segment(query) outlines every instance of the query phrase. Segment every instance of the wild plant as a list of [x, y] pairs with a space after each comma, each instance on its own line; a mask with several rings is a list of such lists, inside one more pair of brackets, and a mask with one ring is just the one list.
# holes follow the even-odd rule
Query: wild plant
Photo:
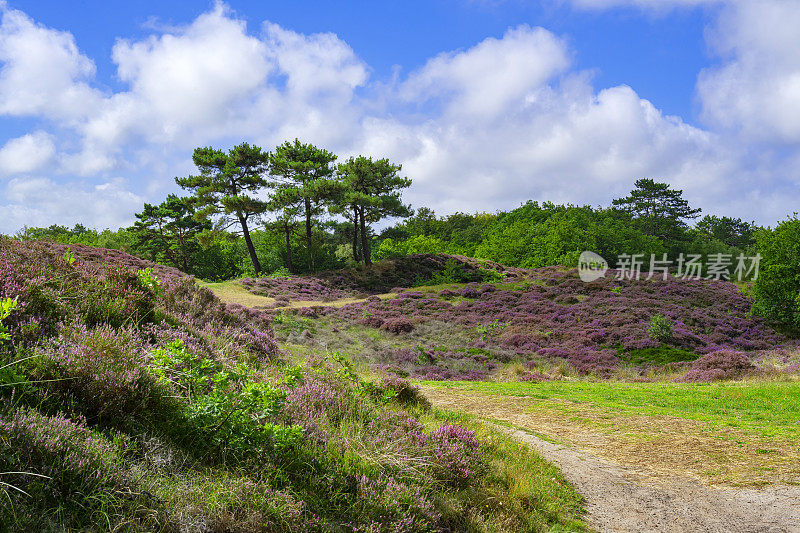
[[656, 341], [663, 342], [667, 341], [673, 337], [673, 325], [671, 321], [663, 315], [659, 314], [656, 314], [651, 317], [648, 329], [648, 333], [651, 338]]

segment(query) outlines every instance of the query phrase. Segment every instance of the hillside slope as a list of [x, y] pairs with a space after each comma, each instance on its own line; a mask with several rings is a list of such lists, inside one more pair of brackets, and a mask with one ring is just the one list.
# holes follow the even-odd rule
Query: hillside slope
[[450, 531], [582, 529], [580, 499], [558, 470], [515, 443], [466, 419], [429, 410], [414, 388], [396, 377], [372, 384], [357, 378], [346, 359], [315, 354], [303, 365], [286, 364], [271, 329], [273, 316], [258, 310], [227, 306], [175, 269], [165, 269], [114, 251], [0, 239], [0, 300], [5, 306], [0, 347], [0, 524], [10, 531], [88, 530], [103, 531]]

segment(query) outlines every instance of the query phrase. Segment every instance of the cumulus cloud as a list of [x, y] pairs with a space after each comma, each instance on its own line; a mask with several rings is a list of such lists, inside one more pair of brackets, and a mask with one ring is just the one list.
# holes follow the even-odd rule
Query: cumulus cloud
[[3, 195], [4, 204], [0, 204], [0, 210], [4, 215], [0, 220], [0, 232], [13, 233], [23, 226], [36, 227], [58, 224], [70, 226], [80, 222], [87, 226], [100, 228], [125, 226], [132, 223], [134, 212], [141, 210], [144, 198], [129, 191], [127, 180], [118, 178], [94, 185], [74, 183], [59, 183], [51, 179], [40, 177], [14, 178], [8, 182]]
[[[771, 222], [775, 210], [787, 212], [798, 161], [774, 152], [748, 150], [747, 139], [793, 143], [800, 139], [795, 85], [800, 47], [791, 29], [797, 22], [781, 0], [765, 0], [765, 16], [738, 3], [724, 7], [716, 30], [708, 36], [722, 63], [702, 73], [697, 87], [706, 128], [666, 115], [627, 85], [595, 88], [590, 72], [576, 71], [567, 41], [545, 29], [520, 26], [468, 48], [440, 53], [416, 70], [388, 81], [370, 79], [370, 68], [335, 33], [304, 34], [267, 22], [252, 30], [221, 2], [183, 26], [149, 25], [155, 34], [139, 40], [119, 39], [110, 52], [125, 90], [110, 94], [93, 89], [94, 63], [81, 53], [70, 33], [46, 28], [0, 2], [0, 114], [43, 118], [38, 130], [7, 142], [0, 150], [0, 174], [10, 177], [0, 203], [11, 216], [2, 232], [24, 225], [82, 222], [112, 227], [129, 222], [144, 200], [156, 201], [175, 188], [171, 177], [192, 172], [191, 149], [201, 145], [227, 146], [246, 140], [267, 147], [298, 136], [346, 156], [361, 153], [398, 160], [415, 183], [407, 199], [441, 212], [508, 209], [528, 199], [601, 204], [628, 191], [636, 178], [652, 177], [685, 189], [691, 201], [710, 210]], [[705, 3], [700, 0], [571, 0], [581, 8], [677, 6]], [[58, 180], [29, 176], [56, 167]], [[108, 179], [108, 175], [130, 177], [130, 181]]]
[[795, 0], [766, 0], [755, 2], [735, 2], [726, 7], [709, 35], [709, 44], [722, 61], [720, 66], [702, 70], [698, 80], [698, 92], [703, 110], [703, 118], [710, 126], [734, 131], [743, 135], [747, 141], [777, 142], [798, 145], [800, 141], [800, 30], [800, 10]]
[[37, 131], [8, 141], [0, 149], [0, 176], [6, 176], [34, 172], [50, 164], [55, 159], [56, 151], [52, 136], [42, 131]]
[[705, 185], [709, 198], [727, 166], [719, 164], [724, 155], [716, 146], [714, 135], [666, 115], [626, 86], [613, 87], [596, 92], [587, 73], [568, 71], [569, 53], [565, 43], [543, 28], [521, 27], [510, 31], [501, 39], [487, 39], [470, 49], [436, 56], [399, 86], [399, 94], [413, 102], [444, 95], [440, 113], [421, 122], [377, 118], [366, 122], [362, 143], [371, 154], [391, 154], [405, 163], [404, 170], [420, 185], [412, 195], [416, 201], [446, 210], [486, 210], [495, 206], [512, 207], [529, 198], [567, 202], [606, 203], [615, 195], [626, 192], [637, 177], [654, 176], [699, 192]]
[[509, 107], [519, 103], [527, 93], [540, 87], [555, 76], [564, 72], [570, 65], [570, 54], [565, 43], [546, 29], [521, 26], [510, 30], [500, 39], [488, 38], [465, 52], [445, 52], [428, 61], [423, 68], [415, 72], [403, 84], [399, 94], [407, 101], [422, 104], [433, 98], [442, 98], [451, 113], [491, 117], [502, 113]]
[[45, 116], [65, 120], [78, 120], [86, 116], [95, 108], [102, 95], [88, 84], [95, 74], [95, 65], [90, 59], [80, 53], [71, 33], [46, 28], [36, 23], [21, 11], [8, 8], [4, 3], [0, 3], [0, 65], [0, 114], [15, 116]]

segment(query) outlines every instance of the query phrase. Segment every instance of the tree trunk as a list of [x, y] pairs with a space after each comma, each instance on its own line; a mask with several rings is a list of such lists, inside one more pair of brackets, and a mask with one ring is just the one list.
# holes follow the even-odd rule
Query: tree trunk
[[370, 246], [367, 235], [366, 229], [364, 211], [363, 213], [363, 206], [360, 210], [360, 225], [362, 245], [362, 249], [364, 261], [365, 265], [369, 266], [372, 264], [371, 257]]
[[189, 273], [188, 266], [188, 254], [186, 250], [186, 246], [184, 241], [184, 237], [179, 235], [178, 240], [179, 238], [179, 247], [181, 255], [183, 270], [187, 274]]
[[290, 240], [290, 231], [289, 227], [285, 227], [285, 238], [287, 257], [287, 267], [290, 273], [293, 272], [292, 260]]
[[353, 210], [353, 223], [354, 225], [353, 230], [352, 247], [352, 251], [353, 259], [357, 262], [361, 261], [361, 256], [359, 252], [358, 243], [359, 224], [359, 220], [358, 209], [354, 205]]
[[260, 274], [262, 269], [259, 261], [253, 244], [250, 235], [246, 220], [242, 215], [238, 215], [239, 220], [242, 226], [243, 231], [243, 235], [247, 246], [249, 254], [253, 264], [256, 277]]
[[314, 270], [315, 263], [314, 262], [314, 256], [312, 246], [312, 233], [311, 206], [311, 202], [309, 198], [305, 198], [305, 207], [306, 229], [306, 234], [309, 257], [312, 271]]

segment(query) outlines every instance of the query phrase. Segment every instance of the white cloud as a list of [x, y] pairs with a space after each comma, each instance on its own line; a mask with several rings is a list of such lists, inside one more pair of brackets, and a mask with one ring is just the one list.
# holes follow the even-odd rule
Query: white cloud
[[720, 66], [703, 70], [698, 79], [698, 92], [703, 111], [703, 119], [711, 126], [742, 135], [747, 142], [771, 142], [800, 144], [800, 8], [796, 0], [766, 0], [755, 2], [735, 2], [726, 7], [716, 25], [708, 34], [709, 45], [723, 60]]
[[79, 120], [95, 109], [101, 94], [86, 83], [95, 75], [95, 65], [90, 59], [80, 53], [71, 34], [47, 28], [37, 24], [21, 11], [10, 9], [3, 2], [0, 6], [1, 20], [0, 31], [0, 114], [16, 116], [44, 116], [67, 120]]
[[133, 213], [141, 210], [145, 199], [128, 191], [128, 181], [120, 178], [94, 185], [75, 183], [59, 183], [47, 178], [38, 177], [34, 178], [12, 178], [7, 184], [4, 196], [5, 204], [0, 207], [5, 216], [0, 219], [0, 232], [12, 233], [24, 226], [35, 227], [48, 226], [52, 224], [73, 225], [79, 221], [89, 227], [99, 228], [124, 226], [133, 222]]
[[420, 105], [433, 98], [443, 98], [452, 113], [482, 116], [495, 116], [504, 112], [508, 106], [518, 104], [525, 94], [540, 87], [555, 76], [564, 72], [570, 65], [570, 55], [565, 43], [545, 29], [522, 26], [508, 30], [501, 39], [488, 38], [465, 52], [443, 53], [428, 61], [424, 67], [413, 73], [400, 89], [401, 98]]
[[42, 131], [37, 131], [8, 141], [0, 149], [0, 176], [6, 176], [34, 172], [50, 164], [55, 158], [56, 150], [52, 136]]
[[[771, 222], [777, 212], [789, 212], [798, 161], [767, 150], [749, 150], [748, 141], [797, 143], [800, 129], [794, 81], [800, 52], [792, 27], [794, 17], [779, 0], [768, 0], [764, 13], [736, 5], [725, 7], [716, 32], [708, 36], [723, 64], [702, 74], [698, 88], [708, 130], [666, 115], [626, 85], [596, 89], [588, 72], [575, 71], [567, 42], [543, 28], [512, 27], [501, 38], [488, 38], [467, 49], [440, 53], [414, 72], [385, 83], [370, 79], [370, 69], [345, 42], [332, 33], [305, 35], [265, 21], [254, 34], [222, 3], [183, 26], [150, 25], [157, 33], [141, 40], [118, 40], [111, 53], [126, 90], [106, 95], [90, 87], [95, 65], [79, 51], [71, 34], [42, 27], [20, 12], [0, 6], [3, 17], [0, 46], [0, 113], [45, 118], [43, 129], [10, 141], [0, 150], [0, 173], [36, 173], [58, 164], [59, 179], [15, 177], [7, 182], [2, 209], [11, 214], [0, 231], [13, 231], [23, 225], [82, 222], [103, 227], [127, 224], [144, 200], [156, 201], [175, 188], [171, 177], [192, 172], [191, 149], [201, 145], [228, 146], [246, 140], [268, 148], [296, 136], [345, 156], [358, 153], [389, 157], [404, 164], [404, 173], [415, 181], [407, 199], [441, 212], [508, 209], [528, 199], [600, 204], [628, 191], [636, 178], [653, 177], [684, 189], [692, 202], [706, 209]], [[579, 7], [696, 5], [702, 0], [572, 0]], [[130, 176], [130, 182], [107, 179], [108, 174]], [[27, 83], [34, 89], [29, 95], [14, 88]]]

